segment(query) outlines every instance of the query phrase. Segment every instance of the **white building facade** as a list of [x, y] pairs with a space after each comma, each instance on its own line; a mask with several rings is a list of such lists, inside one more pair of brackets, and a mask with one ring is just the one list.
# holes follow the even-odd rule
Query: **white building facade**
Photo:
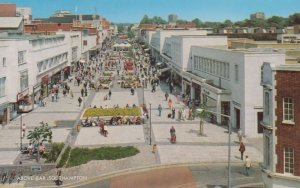
[[[0, 117], [0, 124], [6, 124], [17, 115], [17, 111], [27, 112], [33, 110], [39, 96], [46, 97], [49, 95], [52, 85], [68, 78], [71, 73], [72, 64], [80, 60], [82, 53], [87, 54], [91, 48], [95, 47], [96, 43], [95, 39], [96, 35], [82, 37], [81, 32], [62, 32], [59, 34], [54, 35], [32, 36], [25, 35], [19, 36], [10, 36], [2, 34], [0, 37]], [[10, 87], [10, 83], [14, 83], [14, 87]], [[85, 40], [87, 40], [87, 44], [83, 45]]]

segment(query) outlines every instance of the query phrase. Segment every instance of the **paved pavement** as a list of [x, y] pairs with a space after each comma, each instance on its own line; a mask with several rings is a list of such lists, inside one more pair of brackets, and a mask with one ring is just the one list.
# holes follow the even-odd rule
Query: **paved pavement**
[[122, 126], [107, 126], [108, 128], [107, 129], [109, 134], [105, 137], [99, 133], [99, 128], [97, 127], [91, 127], [81, 128], [80, 132], [75, 143], [75, 146], [95, 146], [117, 144], [130, 144], [141, 143], [145, 143], [144, 135], [143, 130], [143, 126], [141, 125], [124, 125]]

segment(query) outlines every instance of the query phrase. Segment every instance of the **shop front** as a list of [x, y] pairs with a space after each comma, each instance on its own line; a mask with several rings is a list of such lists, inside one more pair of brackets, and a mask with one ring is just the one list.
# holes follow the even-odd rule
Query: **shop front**
[[0, 125], [2, 126], [8, 124], [10, 120], [14, 119], [14, 117], [15, 119], [17, 115], [16, 104], [14, 103], [5, 102], [0, 105]]
[[47, 97], [49, 94], [49, 90], [51, 87], [51, 83], [49, 81], [49, 77], [50, 76], [46, 75], [42, 77], [41, 80], [41, 93], [42, 97]]
[[200, 105], [201, 101], [201, 86], [193, 81], [192, 83], [191, 92], [191, 96], [192, 100], [196, 101], [195, 102], [195, 105], [198, 106]]
[[33, 109], [32, 106], [33, 103], [32, 98], [29, 93], [29, 88], [26, 89], [21, 92], [17, 94], [17, 98], [18, 112], [22, 113], [27, 112], [33, 111], [31, 110]]
[[41, 87], [41, 83], [39, 83], [33, 86], [33, 100], [34, 98], [33, 106], [32, 106], [34, 110], [35, 106], [39, 105], [38, 104], [38, 100], [41, 95], [42, 97]]
[[230, 96], [230, 91], [226, 90], [221, 90], [217, 88], [215, 88], [211, 86], [207, 87], [208, 86], [204, 84], [201, 88], [201, 92], [202, 94], [201, 99], [200, 99], [209, 111], [215, 112], [217, 113], [212, 113], [209, 117], [211, 122], [216, 124], [228, 126], [229, 124], [229, 118], [221, 115], [219, 114], [230, 116], [230, 105], [231, 101]]

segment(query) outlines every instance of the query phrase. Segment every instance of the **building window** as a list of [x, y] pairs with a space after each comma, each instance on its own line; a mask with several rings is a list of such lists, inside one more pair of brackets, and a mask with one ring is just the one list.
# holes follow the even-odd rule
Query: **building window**
[[0, 78], [0, 97], [6, 96], [5, 95], [5, 82], [6, 78], [4, 77], [2, 78]]
[[21, 73], [20, 74], [20, 87], [21, 91], [22, 91], [27, 88], [28, 88], [28, 72], [26, 71]]
[[265, 94], [265, 99], [264, 103], [266, 104], [264, 104], [265, 110], [265, 115], [268, 116], [270, 112], [270, 103], [269, 99], [270, 101], [269, 97], [269, 93], [267, 91]]
[[3, 57], [2, 66], [5, 67], [6, 67], [6, 57]]
[[289, 122], [294, 122], [294, 109], [293, 98], [289, 97], [285, 97], [284, 99], [283, 97], [283, 120]]
[[236, 65], [234, 66], [235, 72], [235, 81], [238, 82], [239, 82], [239, 69], [238, 65]]
[[285, 147], [284, 150], [284, 172], [287, 173], [293, 174], [294, 172], [294, 149], [291, 147]]
[[24, 64], [25, 62], [25, 51], [19, 51], [18, 54], [18, 62], [19, 66], [20, 64]]

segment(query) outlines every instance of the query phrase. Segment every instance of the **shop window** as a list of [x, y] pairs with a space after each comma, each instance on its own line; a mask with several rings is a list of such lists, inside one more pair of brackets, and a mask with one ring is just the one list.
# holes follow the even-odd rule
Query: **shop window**
[[4, 77], [2, 78], [0, 78], [0, 97], [6, 96], [5, 95], [5, 82], [6, 78]]

